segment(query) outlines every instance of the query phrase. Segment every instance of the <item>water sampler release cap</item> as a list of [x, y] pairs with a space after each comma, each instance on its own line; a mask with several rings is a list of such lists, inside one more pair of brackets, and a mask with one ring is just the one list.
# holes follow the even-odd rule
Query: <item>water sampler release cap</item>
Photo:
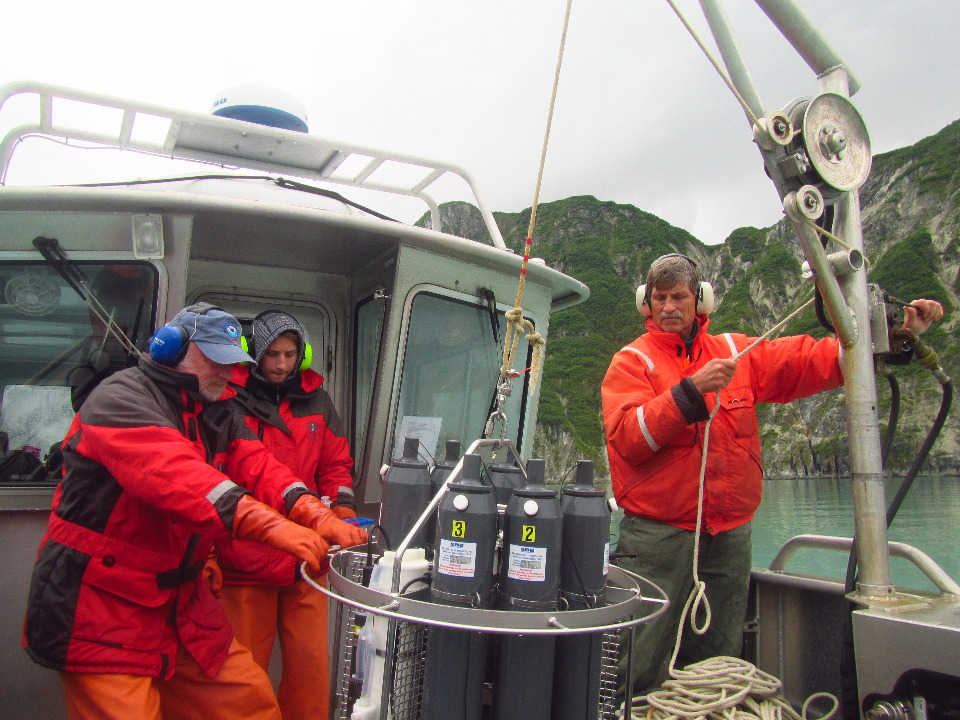
[[391, 463], [393, 467], [406, 468], [427, 469], [427, 464], [425, 460], [420, 459], [420, 439], [417, 437], [405, 437], [403, 445], [402, 456]]
[[526, 464], [527, 481], [525, 487], [514, 489], [513, 495], [523, 497], [556, 497], [556, 492], [547, 488], [545, 484], [545, 461], [541, 459], [529, 459]]
[[579, 460], [576, 465], [574, 486], [563, 489], [563, 495], [571, 495], [585, 497], [601, 496], [605, 495], [604, 491], [594, 486], [594, 465], [592, 461], [586, 460]]
[[455, 487], [457, 492], [465, 491], [476, 493], [492, 493], [495, 489], [490, 485], [483, 484], [481, 480], [481, 460], [480, 455], [469, 453], [463, 456], [463, 464], [460, 476], [451, 484], [451, 488]]

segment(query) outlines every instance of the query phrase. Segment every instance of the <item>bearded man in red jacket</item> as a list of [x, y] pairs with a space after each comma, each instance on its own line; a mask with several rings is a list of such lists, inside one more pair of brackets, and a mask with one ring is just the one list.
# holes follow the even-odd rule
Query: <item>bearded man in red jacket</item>
[[278, 460], [221, 400], [235, 393], [226, 386], [233, 363], [252, 360], [239, 346], [239, 322], [220, 309], [203, 303], [185, 308], [153, 336], [150, 356], [104, 380], [82, 404], [63, 441], [65, 475], [55, 491], [51, 515], [33, 573], [24, 630], [24, 646], [35, 663], [60, 671], [70, 720], [154, 720], [180, 718], [280, 720], [280, 712], [267, 675], [235, 639], [204, 567], [214, 542], [235, 538], [270, 545], [319, 571], [330, 544], [350, 545], [365, 541], [365, 533], [341, 521]]
[[[622, 567], [658, 584], [672, 601], [666, 612], [641, 627], [634, 641], [632, 693], [651, 690], [675, 642], [682, 610], [693, 586], [692, 568], [705, 423], [720, 397], [720, 408], [711, 422], [698, 553], [698, 577], [704, 582], [712, 616], [709, 628], [703, 636], [684, 628], [677, 666], [682, 666], [716, 656], [740, 655], [751, 566], [751, 521], [760, 503], [763, 473], [756, 406], [762, 402], [785, 403], [842, 385], [840, 345], [836, 338], [786, 337], [761, 343], [737, 361], [734, 357], [757, 339], [738, 334], [709, 335], [709, 316], [713, 303], [712, 287], [702, 281], [693, 260], [675, 253], [659, 257], [649, 269], [647, 284], [638, 291], [638, 307], [646, 317], [646, 332], [614, 356], [601, 386], [603, 417], [614, 496], [624, 512], [617, 549]], [[936, 301], [918, 300], [905, 309], [904, 327], [919, 333], [944, 314]]]

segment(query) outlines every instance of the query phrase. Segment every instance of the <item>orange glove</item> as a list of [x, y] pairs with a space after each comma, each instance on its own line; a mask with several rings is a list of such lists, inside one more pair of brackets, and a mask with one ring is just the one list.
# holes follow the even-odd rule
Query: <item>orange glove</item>
[[217, 561], [215, 553], [211, 552], [206, 563], [201, 571], [201, 578], [208, 583], [214, 597], [218, 599], [221, 597], [221, 593], [223, 582], [223, 577], [222, 572]]
[[308, 568], [314, 573], [319, 573], [321, 564], [329, 548], [328, 543], [316, 532], [289, 521], [271, 507], [257, 501], [248, 495], [244, 495], [237, 505], [233, 526], [233, 535], [235, 539], [249, 540], [263, 543], [292, 555], [307, 563]]
[[330, 509], [340, 520], [355, 519], [357, 516], [356, 512], [348, 506], [341, 505], [339, 506], [334, 506]]
[[318, 533], [330, 544], [336, 544], [343, 548], [351, 547], [367, 542], [368, 537], [366, 532], [358, 527], [342, 521], [316, 497], [309, 495], [303, 495], [296, 501], [288, 514], [288, 518], [301, 525], [311, 528]]

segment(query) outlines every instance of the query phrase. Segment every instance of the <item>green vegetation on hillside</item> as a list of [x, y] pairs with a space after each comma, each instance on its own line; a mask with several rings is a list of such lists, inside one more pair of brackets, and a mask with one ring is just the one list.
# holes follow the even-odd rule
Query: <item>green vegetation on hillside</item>
[[960, 175], [960, 164], [957, 159], [960, 155], [960, 119], [952, 123], [936, 134], [920, 141], [914, 145], [876, 156], [875, 166], [905, 167], [907, 174], [917, 178], [921, 192], [932, 193], [945, 198], [956, 192]]
[[929, 229], [924, 227], [916, 230], [904, 239], [892, 245], [882, 253], [869, 270], [868, 274], [870, 281], [876, 283], [901, 300], [909, 300], [923, 297], [938, 300], [948, 311], [953, 305], [947, 291], [940, 283], [936, 270], [939, 260]]

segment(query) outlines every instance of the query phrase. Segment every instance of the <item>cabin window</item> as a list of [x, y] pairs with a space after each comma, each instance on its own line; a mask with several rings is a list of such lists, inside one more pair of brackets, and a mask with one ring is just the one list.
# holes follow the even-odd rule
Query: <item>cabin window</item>
[[[492, 410], [502, 358], [502, 347], [506, 324], [502, 310], [492, 316], [486, 304], [465, 301], [430, 293], [419, 293], [412, 302], [404, 353], [398, 407], [395, 420], [391, 457], [400, 458], [405, 437], [418, 436], [425, 461], [433, 462], [448, 440], [460, 440], [464, 449], [482, 436], [485, 424]], [[519, 444], [522, 433], [528, 374], [524, 374], [514, 382], [513, 391], [504, 408], [507, 419], [506, 438]], [[526, 341], [521, 335], [516, 357], [526, 361], [529, 352]], [[498, 437], [501, 429], [499, 424], [494, 431]]]
[[358, 304], [355, 318], [356, 328], [354, 399], [355, 418], [354, 429], [353, 457], [358, 463], [362, 460], [365, 444], [379, 359], [382, 333], [385, 315], [385, 301], [382, 296], [372, 296]]
[[[111, 320], [142, 351], [146, 350], [154, 323], [154, 307], [157, 294], [157, 272], [148, 263], [112, 263], [70, 262], [70, 281], [44, 262], [5, 262], [0, 264], [0, 433], [0, 449], [5, 460], [17, 460], [16, 466], [28, 469], [33, 465], [20, 461], [24, 452], [44, 462], [67, 431], [75, 409], [95, 385], [109, 374], [136, 362], [98, 316]], [[18, 472], [9, 477], [0, 472], [0, 482], [47, 481], [46, 474]]]

